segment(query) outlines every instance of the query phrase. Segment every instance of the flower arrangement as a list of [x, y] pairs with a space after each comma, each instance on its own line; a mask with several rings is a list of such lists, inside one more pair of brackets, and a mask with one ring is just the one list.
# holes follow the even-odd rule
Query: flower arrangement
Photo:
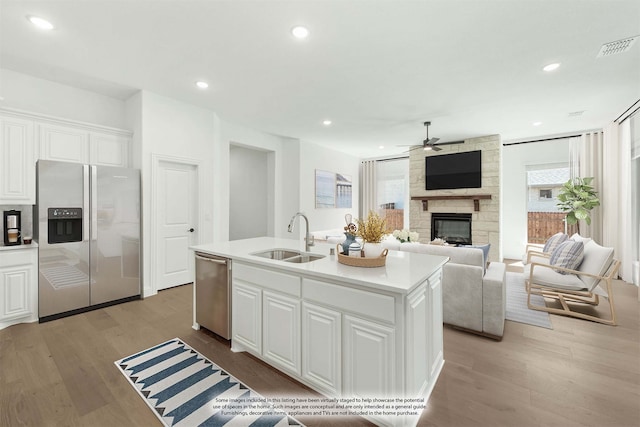
[[410, 232], [412, 231], [405, 229], [401, 229], [403, 230], [394, 230], [392, 234], [396, 239], [402, 243], [407, 242], [418, 242], [419, 236], [420, 235], [416, 232]]
[[378, 214], [373, 211], [370, 211], [366, 220], [357, 219], [358, 234], [365, 242], [374, 243], [380, 243], [387, 232], [388, 234], [385, 218], [381, 218]]

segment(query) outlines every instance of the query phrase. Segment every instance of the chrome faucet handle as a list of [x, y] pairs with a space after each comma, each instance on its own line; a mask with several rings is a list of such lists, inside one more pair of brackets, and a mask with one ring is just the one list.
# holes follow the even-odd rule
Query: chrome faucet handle
[[310, 234], [307, 234], [306, 241], [307, 239], [307, 246], [314, 246], [315, 244], [315, 240], [314, 235]]

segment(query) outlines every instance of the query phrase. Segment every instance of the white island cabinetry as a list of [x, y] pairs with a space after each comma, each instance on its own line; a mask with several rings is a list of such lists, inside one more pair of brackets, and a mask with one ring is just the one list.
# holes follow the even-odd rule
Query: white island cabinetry
[[[329, 246], [316, 245], [312, 252], [328, 255], [321, 259], [301, 264], [263, 258], [250, 254], [269, 248], [297, 248], [299, 242], [284, 239], [258, 238], [248, 240], [196, 246], [191, 249], [232, 259], [232, 330], [231, 347], [234, 352], [246, 351], [328, 397], [404, 399], [428, 399], [443, 366], [441, 276], [446, 257], [390, 251], [385, 268], [361, 268], [342, 265], [329, 252]], [[378, 425], [399, 426], [416, 425], [420, 414], [388, 416], [371, 414], [365, 417]]]

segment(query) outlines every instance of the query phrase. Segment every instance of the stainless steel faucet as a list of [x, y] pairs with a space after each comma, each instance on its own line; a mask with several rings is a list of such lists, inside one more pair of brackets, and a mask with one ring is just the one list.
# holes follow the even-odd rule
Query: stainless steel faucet
[[296, 217], [300, 216], [304, 218], [306, 224], [305, 243], [305, 251], [308, 252], [310, 251], [310, 247], [314, 245], [314, 241], [313, 237], [309, 232], [309, 223], [308, 219], [304, 213], [298, 212], [292, 217], [288, 226], [288, 232], [292, 232], [294, 223]]

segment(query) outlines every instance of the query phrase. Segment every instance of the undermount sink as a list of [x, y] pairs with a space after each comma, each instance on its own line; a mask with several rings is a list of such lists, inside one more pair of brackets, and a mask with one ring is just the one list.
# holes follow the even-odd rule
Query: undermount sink
[[301, 253], [303, 254], [290, 258], [282, 260], [286, 262], [297, 263], [305, 263], [324, 258], [325, 257], [324, 255]]
[[296, 263], [305, 263], [320, 259], [325, 257], [324, 255], [316, 254], [300, 251], [289, 249], [270, 249], [263, 251], [257, 252], [250, 254], [252, 255], [275, 260], [279, 260], [287, 262]]

